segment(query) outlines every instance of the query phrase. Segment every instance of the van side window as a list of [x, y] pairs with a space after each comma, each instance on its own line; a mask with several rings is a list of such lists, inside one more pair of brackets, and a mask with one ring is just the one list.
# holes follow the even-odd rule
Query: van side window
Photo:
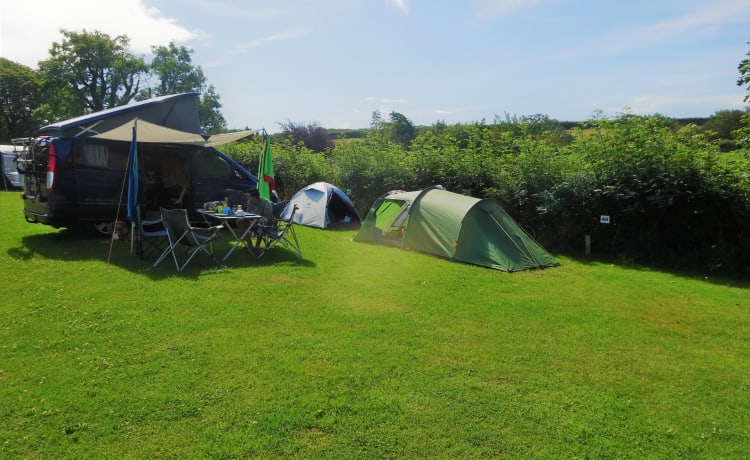
[[210, 152], [204, 151], [199, 151], [195, 163], [196, 170], [195, 175], [206, 178], [229, 178], [232, 170], [231, 165], [222, 158]]
[[105, 169], [119, 171], [124, 171], [127, 164], [127, 158], [128, 152], [113, 148], [107, 144], [84, 143], [81, 149], [77, 149], [76, 156], [76, 162], [79, 167], [97, 169]]
[[83, 147], [82, 161], [78, 164], [85, 166], [100, 168], [106, 168], [108, 164], [109, 153], [106, 145], [88, 144], [84, 144]]

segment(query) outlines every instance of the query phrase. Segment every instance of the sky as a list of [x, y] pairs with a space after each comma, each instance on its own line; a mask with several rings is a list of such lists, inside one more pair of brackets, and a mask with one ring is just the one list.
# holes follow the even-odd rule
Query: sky
[[746, 88], [737, 86], [738, 65], [750, 50], [750, 0], [739, 0], [471, 0], [120, 0], [111, 3], [99, 0], [0, 0], [0, 56], [33, 68], [48, 57], [51, 44], [62, 41], [60, 30], [103, 32], [111, 36], [128, 35], [132, 53], [150, 61], [152, 46], [172, 43], [192, 49], [192, 64], [200, 67], [220, 98], [222, 112], [230, 129], [262, 129], [278, 133], [283, 123], [314, 124], [331, 129], [369, 128], [374, 111], [386, 119], [394, 110], [418, 125], [470, 123], [540, 114], [562, 121], [582, 121], [597, 116], [613, 117], [627, 112], [642, 115], [659, 114], [673, 118], [708, 117], [721, 110], [745, 109]]

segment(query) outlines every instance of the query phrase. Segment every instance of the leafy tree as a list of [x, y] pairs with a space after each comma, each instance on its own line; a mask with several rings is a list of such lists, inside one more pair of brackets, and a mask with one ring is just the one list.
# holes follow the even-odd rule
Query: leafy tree
[[747, 85], [747, 90], [748, 92], [744, 98], [744, 102], [750, 102], [750, 50], [746, 54], [747, 57], [741, 61], [738, 65], [738, 69], [740, 76], [737, 81], [737, 85], [740, 86]]
[[334, 147], [334, 142], [332, 137], [325, 128], [314, 122], [310, 124], [295, 123], [288, 120], [284, 123], [279, 123], [282, 129], [281, 138], [288, 139], [294, 144], [301, 143], [308, 149], [314, 152], [323, 152]]
[[390, 120], [389, 126], [390, 134], [390, 140], [406, 148], [416, 136], [417, 132], [416, 129], [410, 120], [406, 117], [398, 112], [393, 111], [389, 114]]
[[199, 118], [203, 132], [209, 134], [214, 134], [226, 131], [226, 122], [220, 110], [222, 106], [219, 101], [220, 97], [215, 91], [214, 85], [210, 85], [203, 93], [199, 99], [198, 106]]
[[40, 84], [37, 75], [32, 69], [4, 58], [0, 58], [0, 139], [9, 139], [29, 135], [38, 126], [33, 114], [34, 110], [41, 102]]
[[[737, 81], [737, 86], [747, 85], [747, 90], [748, 92], [744, 98], [744, 102], [750, 102], [750, 50], [746, 54], [747, 58], [743, 59], [738, 65], [738, 69], [740, 76]], [[742, 119], [743, 126], [733, 133], [739, 144], [746, 149], [750, 149], [750, 112], [747, 112]]]
[[184, 46], [178, 47], [171, 41], [168, 46], [152, 46], [154, 57], [150, 65], [151, 73], [159, 79], [158, 84], [153, 88], [149, 88], [149, 92], [153, 91], [153, 96], [157, 96], [189, 92], [201, 92], [205, 86], [206, 79], [200, 66], [193, 66], [191, 56], [192, 50]]
[[226, 122], [220, 110], [221, 106], [220, 97], [213, 86], [206, 86], [206, 79], [200, 66], [193, 66], [191, 55], [193, 50], [183, 46], [177, 46], [171, 41], [168, 46], [152, 46], [154, 57], [150, 65], [150, 69], [153, 75], [158, 78], [157, 84], [143, 91], [139, 98], [143, 99], [156, 96], [189, 92], [195, 92], [200, 94], [198, 108], [202, 131], [207, 134], [215, 134], [226, 130]]
[[703, 125], [704, 129], [708, 130], [711, 138], [719, 141], [722, 150], [734, 150], [736, 145], [732, 138], [734, 132], [743, 127], [742, 117], [746, 112], [739, 110], [722, 110], [717, 112], [706, 121]]
[[387, 143], [387, 130], [388, 124], [382, 117], [381, 113], [378, 111], [373, 111], [371, 114], [370, 128], [367, 133], [366, 139], [370, 145], [378, 145]]
[[54, 42], [50, 50], [50, 59], [39, 62], [39, 69], [43, 79], [46, 107], [45, 112], [54, 118], [61, 119], [123, 105], [133, 100], [139, 93], [141, 81], [148, 73], [148, 67], [143, 60], [129, 52], [129, 37], [122, 35], [112, 38], [103, 32], [77, 32], [62, 30], [64, 38], [61, 43]]

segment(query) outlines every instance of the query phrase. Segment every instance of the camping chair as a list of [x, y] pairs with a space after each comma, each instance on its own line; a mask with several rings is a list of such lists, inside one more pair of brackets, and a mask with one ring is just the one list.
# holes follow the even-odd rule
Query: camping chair
[[143, 219], [141, 206], [136, 206], [136, 223], [137, 253], [143, 260], [147, 252], [153, 251], [158, 253], [163, 251], [168, 242], [168, 234], [162, 223], [161, 218], [151, 219]]
[[[171, 254], [173, 258], [178, 271], [182, 271], [198, 252], [204, 252], [210, 256], [217, 266], [220, 265], [213, 253], [212, 241], [219, 236], [219, 229], [223, 228], [223, 225], [212, 226], [207, 228], [201, 227], [195, 227], [190, 224], [186, 209], [179, 209], [169, 210], [161, 207], [162, 222], [167, 232], [169, 246], [154, 264], [154, 268], [161, 263], [165, 258]], [[184, 246], [185, 250], [186, 260], [180, 264], [176, 253], [178, 246]]]
[[286, 203], [277, 203], [278, 206], [274, 206], [274, 216], [273, 220], [270, 224], [260, 226], [259, 231], [259, 238], [261, 238], [261, 249], [257, 257], [260, 258], [273, 247], [277, 244], [281, 244], [287, 249], [291, 251], [300, 259], [302, 259], [302, 254], [294, 228], [295, 224], [293, 219], [295, 214], [298, 209], [298, 205], [294, 205], [291, 215], [286, 220], [279, 217]]

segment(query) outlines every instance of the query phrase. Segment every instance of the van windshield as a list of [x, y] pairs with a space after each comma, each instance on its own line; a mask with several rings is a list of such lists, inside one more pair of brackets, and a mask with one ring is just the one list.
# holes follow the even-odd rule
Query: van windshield
[[205, 178], [231, 178], [233, 168], [226, 160], [217, 155], [205, 150], [201, 150], [196, 157], [195, 166], [196, 175]]

